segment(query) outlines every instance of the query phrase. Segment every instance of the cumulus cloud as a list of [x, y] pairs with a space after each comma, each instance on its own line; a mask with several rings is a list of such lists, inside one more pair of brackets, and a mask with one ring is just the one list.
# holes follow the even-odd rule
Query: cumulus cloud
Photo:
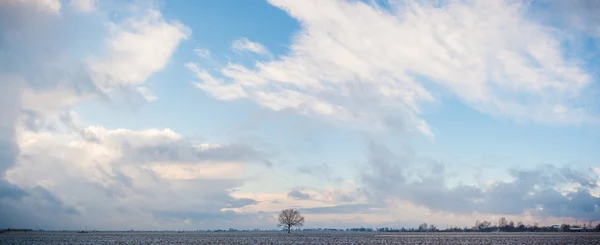
[[[168, 129], [151, 129], [138, 131], [122, 129], [111, 130], [95, 126], [89, 126], [81, 130], [94, 135], [95, 140], [91, 141], [79, 134], [71, 134], [71, 130], [63, 132], [36, 132], [26, 131], [21, 133], [19, 140], [21, 152], [18, 163], [6, 172], [6, 180], [27, 192], [27, 196], [19, 201], [4, 202], [3, 204], [12, 208], [6, 210], [18, 210], [13, 205], [33, 206], [46, 201], [49, 207], [28, 211], [31, 215], [49, 220], [59, 217], [69, 220], [68, 224], [80, 224], [98, 218], [105, 229], [125, 224], [127, 218], [141, 218], [153, 222], [152, 215], [192, 212], [199, 209], [204, 211], [189, 217], [191, 225], [210, 220], [218, 221], [221, 216], [235, 218], [236, 213], [220, 210], [226, 208], [238, 208], [255, 204], [255, 200], [248, 198], [235, 198], [231, 196], [231, 190], [240, 186], [251, 177], [253, 172], [259, 171], [260, 167], [249, 169], [244, 168], [244, 164], [252, 164], [253, 160], [260, 157], [255, 154], [247, 154], [255, 150], [244, 150], [240, 144], [226, 144], [209, 147], [199, 147], [185, 140], [178, 134]], [[100, 214], [106, 217], [122, 216], [112, 221], [99, 217]], [[124, 208], [128, 209], [127, 215], [118, 212]], [[61, 225], [55, 221], [46, 225]], [[106, 203], [99, 207], [93, 203]], [[14, 213], [13, 219], [22, 214]], [[175, 204], [168, 200], [178, 200]], [[1, 225], [14, 225], [3, 222]], [[56, 212], [55, 208], [65, 212]], [[30, 223], [35, 220], [24, 220]], [[169, 222], [157, 224], [165, 225]]]
[[[0, 8], [3, 45], [0, 49], [6, 56], [0, 62], [2, 68], [0, 72], [9, 74], [14, 73], [19, 75], [26, 81], [21, 98], [23, 109], [49, 114], [74, 105], [82, 101], [94, 98], [111, 99], [107, 93], [121, 90], [137, 92], [147, 101], [154, 101], [157, 97], [146, 87], [140, 85], [148, 78], [165, 67], [177, 46], [190, 35], [190, 29], [176, 21], [164, 19], [158, 10], [144, 8], [125, 12], [126, 16], [113, 23], [101, 16], [62, 17], [68, 21], [72, 18], [85, 18], [85, 22], [98, 31], [82, 35], [66, 37], [58, 33], [72, 33], [77, 31], [73, 26], [62, 25], [60, 16], [31, 14], [36, 10], [28, 5], [14, 5], [4, 5]], [[106, 50], [91, 48], [73, 55], [67, 55], [72, 47], [83, 41], [90, 47], [102, 47]]]
[[565, 53], [561, 46], [562, 39], [543, 23], [533, 22], [526, 14], [529, 6], [515, 1], [449, 1], [440, 6], [417, 2], [391, 4], [390, 10], [358, 1], [300, 1], [272, 0], [271, 4], [282, 9], [301, 23], [302, 29], [295, 35], [288, 54], [274, 60], [256, 62], [252, 68], [230, 63], [215, 76], [205, 72], [198, 77], [202, 82], [198, 87], [220, 99], [230, 100], [240, 98], [248, 99], [273, 110], [291, 109], [312, 116], [346, 122], [344, 125], [370, 125], [366, 128], [387, 128], [402, 124], [433, 139], [433, 133], [422, 115], [425, 107], [434, 103], [445, 94], [454, 96], [473, 108], [496, 117], [541, 123], [577, 123], [595, 121], [595, 116], [590, 114], [586, 99], [580, 97], [593, 80], [577, 60]]
[[163, 18], [160, 11], [149, 9], [138, 15], [125, 20], [120, 23], [109, 23], [110, 36], [107, 40], [107, 53], [99, 58], [90, 59], [89, 65], [93, 73], [93, 78], [96, 84], [104, 90], [108, 90], [116, 86], [136, 85], [142, 83], [153, 74], [161, 70], [165, 67], [173, 53], [181, 41], [185, 40], [190, 34], [190, 29], [177, 21], [168, 21]]
[[[551, 165], [544, 165], [531, 169], [513, 169], [508, 172], [513, 180], [495, 182], [489, 185], [465, 185], [461, 184], [451, 187], [447, 186], [447, 177], [443, 163], [418, 157], [412, 151], [401, 151], [394, 153], [383, 145], [369, 140], [368, 147], [368, 169], [361, 174], [365, 192], [371, 200], [383, 200], [394, 198], [407, 201], [434, 210], [468, 215], [478, 213], [506, 215], [532, 215], [540, 217], [566, 217], [600, 219], [598, 207], [600, 203], [600, 198], [593, 196], [593, 192], [598, 186], [598, 175], [592, 171], [585, 171], [564, 167], [558, 167]], [[569, 186], [577, 186], [567, 191], [564, 189]]]
[[[152, 9], [124, 11], [125, 16], [116, 22], [110, 22], [101, 15], [60, 16], [60, 1], [11, 1], [0, 5], [0, 26], [3, 58], [0, 62], [0, 115], [0, 187], [0, 227], [32, 227], [39, 224], [40, 228], [63, 229], [74, 229], [94, 222], [97, 229], [110, 229], [123, 224], [146, 224], [148, 229], [158, 226], [173, 227], [179, 220], [154, 224], [153, 211], [167, 211], [202, 208], [206, 212], [217, 216], [224, 207], [251, 205], [250, 200], [238, 200], [230, 196], [230, 190], [240, 186], [250, 173], [226, 176], [231, 172], [214, 171], [218, 163], [241, 165], [262, 160], [260, 153], [241, 141], [214, 145], [208, 148], [185, 141], [182, 136], [168, 129], [129, 130], [83, 125], [74, 113], [65, 113], [70, 107], [92, 98], [105, 99], [110, 92], [120, 89], [142, 92], [148, 101], [156, 98], [142, 84], [148, 78], [165, 67], [177, 46], [190, 35], [189, 29], [176, 21], [164, 19], [159, 11]], [[72, 25], [61, 25], [62, 21], [70, 21], [70, 18], [86, 18], [83, 22], [99, 30], [90, 33], [88, 47], [106, 47], [105, 54], [93, 48], [76, 54], [71, 53], [72, 44], [84, 41], [86, 35], [68, 36], [60, 35], [73, 33]], [[175, 200], [181, 200], [176, 203], [165, 202], [152, 206], [156, 200]], [[203, 164], [197, 171], [189, 168]], [[161, 168], [173, 164], [173, 170]], [[234, 155], [237, 150], [243, 155]], [[87, 5], [83, 10], [90, 10]]]

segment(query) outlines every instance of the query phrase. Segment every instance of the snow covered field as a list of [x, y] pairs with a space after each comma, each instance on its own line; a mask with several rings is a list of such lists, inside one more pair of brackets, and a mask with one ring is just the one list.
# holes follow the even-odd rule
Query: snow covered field
[[10, 234], [0, 234], [0, 244], [600, 244], [600, 234], [596, 233], [474, 233], [366, 233], [344, 232], [298, 232], [290, 234], [279, 232], [234, 232], [228, 233], [186, 232], [182, 233], [148, 232], [106, 232], [84, 233], [47, 232], [46, 233]]

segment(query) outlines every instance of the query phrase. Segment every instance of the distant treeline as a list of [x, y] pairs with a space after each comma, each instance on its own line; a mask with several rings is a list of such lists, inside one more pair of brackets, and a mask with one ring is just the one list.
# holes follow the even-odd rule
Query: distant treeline
[[19, 229], [10, 228], [6, 229], [0, 229], [0, 233], [7, 232], [29, 232], [34, 230], [30, 229]]
[[[591, 222], [573, 225], [569, 224], [565, 224], [549, 226], [540, 226], [536, 223], [532, 225], [520, 222], [514, 223], [513, 221], [509, 221], [502, 217], [499, 221], [493, 224], [489, 221], [479, 221], [478, 219], [472, 227], [449, 227], [442, 229], [438, 229], [435, 225], [424, 223], [415, 228], [392, 228], [388, 227], [376, 228], [369, 228], [365, 227], [344, 229], [336, 228], [313, 228], [297, 229], [297, 231], [330, 232], [556, 232], [560, 231], [565, 232], [600, 232], [600, 222], [594, 226]], [[261, 229], [245, 229], [243, 230], [231, 228], [229, 229], [203, 230], [195, 230], [195, 232], [249, 232], [280, 231], [277, 229], [271, 229], [267, 230]], [[0, 229], [0, 233], [7, 232], [30, 232], [34, 230], [30, 229], [18, 229], [11, 228], [7, 229]], [[164, 230], [161, 232], [177, 232], [174, 230]], [[129, 233], [135, 230], [128, 230]], [[180, 230], [179, 232], [184, 232]]]
[[[538, 226], [538, 223], [531, 225], [519, 222], [515, 224], [509, 221], [504, 224], [501, 222], [499, 223], [503, 225], [493, 224], [488, 221], [477, 221], [474, 227], [450, 227], [442, 229], [439, 229], [434, 225], [424, 223], [415, 228], [391, 228], [389, 227], [373, 228], [366, 227], [342, 229], [338, 228], [312, 228], [296, 229], [296, 231], [317, 232], [556, 232], [560, 231], [569, 232], [600, 232], [600, 224], [597, 224], [595, 227], [590, 224], [585, 224], [580, 226], [565, 224], [553, 226]], [[218, 229], [220, 230], [197, 230], [203, 232], [236, 232], [271, 231], [280, 231], [278, 230], [263, 230], [259, 229], [247, 230], [230, 229], [224, 230]]]
[[[387, 227], [381, 228], [363, 228], [337, 229], [339, 231], [366, 232], [435, 232], [555, 232], [559, 231], [570, 232], [600, 232], [600, 223], [593, 226], [592, 222], [575, 225], [566, 224], [549, 226], [540, 226], [536, 223], [532, 225], [520, 222], [514, 223], [513, 221], [509, 221], [502, 217], [497, 223], [493, 224], [489, 221], [476, 221], [474, 227], [453, 227], [451, 226], [443, 229], [439, 229], [433, 224], [422, 223], [416, 228], [391, 228]], [[318, 231], [322, 229], [304, 229], [307, 230]], [[336, 230], [336, 229], [323, 229], [323, 231], [330, 230]]]

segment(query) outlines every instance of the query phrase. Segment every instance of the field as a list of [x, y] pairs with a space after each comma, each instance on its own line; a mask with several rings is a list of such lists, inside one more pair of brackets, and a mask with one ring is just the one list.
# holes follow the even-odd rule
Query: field
[[600, 234], [596, 233], [455, 233], [368, 233], [342, 232], [298, 232], [290, 234], [279, 232], [240, 232], [224, 233], [186, 232], [182, 233], [154, 232], [105, 232], [83, 233], [57, 232], [0, 234], [0, 244], [600, 244]]

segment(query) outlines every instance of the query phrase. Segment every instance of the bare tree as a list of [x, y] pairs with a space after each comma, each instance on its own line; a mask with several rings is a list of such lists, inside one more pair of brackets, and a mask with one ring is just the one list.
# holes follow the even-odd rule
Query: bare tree
[[430, 224], [429, 227], [429, 231], [433, 231], [432, 232], [437, 230], [437, 228], [434, 224]]
[[484, 222], [483, 220], [480, 224], [479, 222], [479, 227], [477, 228], [482, 229], [486, 229], [491, 226], [491, 222], [489, 221], [484, 220]]
[[498, 225], [499, 228], [503, 228], [508, 225], [507, 221], [505, 217], [501, 217], [499, 220]]
[[525, 225], [520, 221], [518, 221], [517, 226], [517, 228], [522, 229], [526, 228], [525, 227]]
[[283, 209], [279, 215], [278, 219], [279, 223], [278, 222], [278, 227], [283, 227], [287, 229], [288, 233], [290, 233], [292, 227], [296, 226], [297, 227], [302, 227], [304, 224], [304, 218], [297, 210], [293, 209]]

